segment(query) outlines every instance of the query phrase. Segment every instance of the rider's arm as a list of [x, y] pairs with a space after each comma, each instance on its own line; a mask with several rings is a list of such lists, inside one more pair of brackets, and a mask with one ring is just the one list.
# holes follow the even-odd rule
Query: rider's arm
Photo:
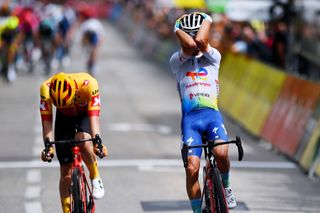
[[88, 113], [90, 124], [92, 137], [94, 138], [96, 134], [100, 134], [100, 125], [99, 121], [100, 109], [101, 104], [99, 90], [98, 83], [96, 79], [92, 79], [91, 78], [90, 83], [87, 88], [87, 93], [89, 94], [88, 107]]
[[100, 135], [100, 123], [99, 116], [90, 116], [89, 119], [92, 137], [93, 139], [97, 133], [98, 134]]
[[[52, 120], [53, 122], [52, 115], [52, 105], [51, 100], [49, 94], [49, 83], [49, 79], [43, 83], [40, 88], [40, 109], [42, 125], [43, 141], [45, 141], [47, 137], [51, 141], [55, 140], [54, 139], [53, 128]], [[53, 146], [49, 147], [49, 152], [47, 153], [44, 151], [41, 152], [41, 157], [43, 161], [51, 161], [54, 151]]]
[[53, 133], [53, 128], [52, 121], [48, 120], [42, 120], [42, 123], [43, 137], [44, 142], [46, 138], [49, 138], [50, 141], [53, 141], [54, 140]]
[[189, 57], [193, 55], [197, 49], [197, 45], [195, 41], [194, 41], [192, 37], [185, 32], [181, 30], [177, 30], [176, 33], [175, 33], [180, 43], [182, 50], [183, 55], [186, 55], [184, 56]]
[[215, 63], [220, 63], [221, 57], [220, 52], [216, 49], [210, 46], [209, 42], [210, 36], [210, 31], [212, 20], [208, 15], [204, 14], [205, 18], [206, 17], [201, 26], [196, 36], [195, 41], [199, 49], [210, 62], [214, 64]]
[[53, 127], [52, 122], [53, 118], [52, 113], [52, 104], [49, 93], [49, 85], [50, 79], [46, 80], [48, 81], [43, 82], [40, 88], [40, 107], [39, 105], [40, 110], [42, 125], [43, 133], [43, 137], [44, 141], [48, 136], [50, 140], [53, 140]]
[[[205, 52], [209, 51], [209, 42], [210, 30], [212, 21], [211, 18], [209, 18], [204, 20], [199, 30], [196, 35], [195, 40], [197, 46], [201, 52]], [[203, 14], [207, 16], [209, 15]]]
[[[90, 85], [89, 89], [91, 96], [90, 100], [88, 103], [88, 112], [92, 138], [96, 138], [96, 134], [100, 134], [100, 123], [99, 118], [101, 101], [100, 103], [100, 96], [98, 88], [98, 84], [96, 80], [94, 78], [91, 82], [90, 80]], [[104, 157], [108, 155], [108, 151], [105, 145], [102, 144], [102, 156]], [[99, 153], [100, 153], [100, 150], [98, 144], [94, 143], [94, 152], [101, 157]]]

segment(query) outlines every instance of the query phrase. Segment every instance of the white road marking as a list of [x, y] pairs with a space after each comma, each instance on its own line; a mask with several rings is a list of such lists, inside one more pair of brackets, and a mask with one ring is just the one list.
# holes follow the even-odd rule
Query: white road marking
[[25, 191], [25, 198], [28, 199], [32, 199], [39, 198], [40, 196], [41, 189], [40, 186], [27, 186], [26, 190]]
[[170, 127], [169, 126], [161, 125], [156, 125], [141, 123], [131, 123], [133, 124], [127, 123], [114, 123], [116, 124], [111, 124], [107, 126], [107, 129], [110, 131], [129, 132], [133, 131], [148, 132], [155, 132], [166, 135], [171, 133], [172, 131]]
[[[164, 159], [138, 159], [116, 160], [111, 160], [105, 159], [107, 160], [99, 160], [99, 167], [143, 167], [148, 168], [156, 166], [178, 167], [183, 166], [181, 159], [170, 159], [172, 160]], [[294, 169], [298, 167], [292, 162], [278, 162], [256, 161], [247, 161], [237, 162], [235, 161], [230, 164], [234, 168], [240, 168], [247, 169], [245, 168], [256, 169]], [[18, 161], [0, 162], [0, 169], [6, 169], [29, 168], [55, 168], [60, 166], [56, 158], [53, 162], [49, 163], [42, 162], [41, 160], [23, 161]]]
[[30, 183], [40, 183], [41, 181], [41, 171], [38, 169], [30, 169], [27, 173], [27, 182]]
[[[28, 184], [25, 190], [25, 200], [24, 204], [25, 208], [25, 213], [43, 213], [42, 208], [42, 204], [37, 200], [40, 198], [41, 190], [40, 184], [41, 180], [41, 170], [39, 169], [35, 169], [31, 166], [27, 172], [26, 179]], [[34, 129], [35, 137], [35, 139], [33, 147], [33, 156], [35, 157], [35, 161], [39, 159], [40, 153], [43, 148], [43, 142], [41, 134], [42, 130], [40, 119], [40, 114], [37, 114], [36, 121]], [[31, 203], [30, 200], [34, 200]]]
[[42, 213], [43, 211], [42, 212], [42, 207], [40, 202], [27, 202], [23, 205], [25, 205], [25, 212], [28, 213]]

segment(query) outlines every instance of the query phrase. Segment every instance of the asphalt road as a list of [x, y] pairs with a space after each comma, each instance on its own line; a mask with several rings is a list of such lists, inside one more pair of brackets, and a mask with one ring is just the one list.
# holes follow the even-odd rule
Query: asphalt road
[[[175, 83], [168, 69], [153, 62], [141, 55], [138, 50], [133, 48], [113, 26], [106, 24], [107, 39], [101, 49], [99, 60], [99, 72], [97, 76], [100, 88], [102, 105], [101, 120], [103, 142], [108, 146], [110, 155], [107, 159], [99, 160], [100, 172], [105, 186], [106, 196], [97, 202], [96, 212], [129, 213], [176, 213], [191, 212], [184, 185], [185, 177], [180, 155], [180, 105]], [[0, 212], [9, 213], [52, 213], [61, 212], [58, 190], [59, 169], [56, 158], [51, 164], [41, 162], [39, 156], [42, 149], [41, 126], [38, 108], [39, 98], [39, 87], [44, 78], [40, 65], [34, 74], [19, 73], [17, 81], [10, 85], [0, 82], [0, 117], [1, 121], [0, 136]], [[239, 135], [243, 139], [245, 154], [243, 162], [237, 162], [237, 153], [235, 147], [230, 147], [230, 157], [232, 161], [231, 183], [238, 202], [238, 207], [230, 212], [274, 213], [278, 212], [311, 213], [320, 212], [320, 183], [312, 180], [291, 162], [276, 152], [269, 149], [257, 139], [250, 136], [225, 115], [225, 125], [232, 137]], [[85, 55], [80, 47], [75, 45], [72, 51], [72, 63], [63, 70], [67, 72], [77, 72], [85, 70]]]

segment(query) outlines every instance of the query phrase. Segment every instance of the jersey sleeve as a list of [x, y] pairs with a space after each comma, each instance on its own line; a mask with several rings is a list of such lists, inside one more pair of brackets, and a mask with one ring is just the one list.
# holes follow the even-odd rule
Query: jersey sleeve
[[175, 76], [178, 71], [180, 66], [186, 61], [191, 57], [189, 57], [184, 55], [182, 51], [178, 51], [174, 53], [171, 57], [169, 61], [170, 66], [172, 71]]
[[92, 79], [91, 81], [90, 79], [90, 85], [89, 83], [87, 92], [89, 93], [88, 108], [88, 115], [91, 116], [99, 116], [100, 114], [100, 109], [101, 105], [99, 89], [98, 83], [96, 79]]
[[216, 49], [210, 46], [208, 51], [203, 53], [206, 58], [213, 64], [217, 64], [219, 66], [221, 58], [221, 56], [220, 52]]
[[48, 80], [41, 85], [40, 90], [40, 104], [39, 108], [40, 108], [41, 119], [44, 120], [52, 121], [52, 103], [49, 92], [50, 85], [50, 81]]

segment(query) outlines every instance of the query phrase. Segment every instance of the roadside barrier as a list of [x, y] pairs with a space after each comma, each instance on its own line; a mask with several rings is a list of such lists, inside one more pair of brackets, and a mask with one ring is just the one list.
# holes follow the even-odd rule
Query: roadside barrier
[[274, 148], [298, 163], [304, 170], [313, 172], [320, 177], [320, 162], [319, 158], [320, 136], [320, 83], [308, 81], [297, 77], [286, 74], [285, 72], [266, 65], [242, 55], [227, 54], [225, 55], [220, 68], [220, 84], [221, 90], [220, 99], [220, 105], [223, 110], [236, 121], [255, 136], [259, 137], [272, 144]]

